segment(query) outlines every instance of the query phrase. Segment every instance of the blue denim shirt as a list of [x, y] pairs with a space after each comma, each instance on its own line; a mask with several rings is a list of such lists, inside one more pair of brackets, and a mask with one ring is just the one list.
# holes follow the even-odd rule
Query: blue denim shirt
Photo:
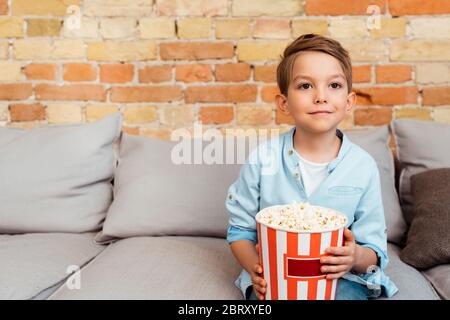
[[[257, 237], [255, 216], [259, 211], [268, 206], [289, 204], [293, 202], [306, 202], [315, 205], [332, 208], [345, 214], [348, 219], [348, 227], [353, 233], [357, 244], [373, 249], [378, 257], [379, 267], [362, 274], [350, 272], [342, 277], [368, 286], [372, 297], [377, 297], [383, 293], [389, 297], [395, 294], [398, 290], [394, 283], [385, 275], [384, 270], [388, 262], [387, 249], [387, 237], [379, 174], [375, 160], [363, 149], [350, 141], [344, 133], [337, 128], [336, 134], [342, 141], [338, 156], [328, 164], [328, 176], [308, 198], [306, 194], [299, 168], [299, 159], [293, 147], [293, 138], [295, 131], [295, 126], [290, 131], [260, 144], [250, 154], [246, 162], [241, 168], [238, 179], [229, 188], [225, 206], [229, 214], [229, 222], [227, 241], [231, 243], [237, 240], [246, 239], [256, 243]], [[245, 296], [247, 288], [252, 284], [250, 276], [244, 269], [235, 283]]]

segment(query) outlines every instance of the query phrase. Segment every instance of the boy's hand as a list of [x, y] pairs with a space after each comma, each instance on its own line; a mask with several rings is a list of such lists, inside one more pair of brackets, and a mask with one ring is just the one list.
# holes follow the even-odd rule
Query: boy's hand
[[345, 274], [352, 269], [355, 263], [355, 258], [356, 246], [355, 239], [352, 232], [347, 228], [345, 228], [344, 233], [344, 246], [340, 247], [330, 247], [325, 250], [326, 254], [330, 254], [330, 256], [325, 256], [320, 259], [320, 263], [324, 265], [320, 268], [322, 272], [327, 274], [326, 279], [337, 279], [341, 277]]
[[[259, 264], [255, 264], [250, 275], [251, 275], [252, 282], [254, 290], [256, 295], [259, 300], [263, 300], [265, 299], [265, 295], [267, 284], [265, 280], [261, 277], [261, 274], [263, 270], [261, 265], [258, 263]], [[255, 247], [257, 252], [259, 255], [259, 246], [257, 243]]]

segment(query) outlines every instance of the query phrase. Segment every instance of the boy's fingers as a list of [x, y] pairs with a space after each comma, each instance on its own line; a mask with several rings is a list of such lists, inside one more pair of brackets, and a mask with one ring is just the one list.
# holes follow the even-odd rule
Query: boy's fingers
[[337, 273], [346, 271], [348, 269], [348, 265], [341, 265], [333, 266], [327, 265], [321, 267], [321, 271], [324, 273]]
[[253, 283], [258, 285], [262, 287], [266, 287], [266, 282], [263, 278], [259, 277], [253, 277], [252, 280]]
[[256, 293], [261, 294], [265, 294], [265, 291], [266, 289], [256, 284], [254, 284], [254, 288], [256, 292]]
[[329, 256], [327, 257], [322, 257], [320, 260], [321, 264], [334, 265], [338, 265], [351, 264], [351, 262], [352, 262], [350, 257], [343, 256], [331, 257], [333, 256]]
[[256, 295], [259, 301], [260, 300], [265, 300], [265, 291], [264, 293], [260, 291], [256, 288], [254, 286], [254, 290]]
[[255, 273], [261, 274], [262, 272], [262, 267], [258, 264], [256, 265], [255, 265], [253, 270], [254, 270]]
[[347, 228], [345, 228], [344, 231], [344, 237], [346, 240], [347, 241], [354, 242], [355, 240], [353, 233]]
[[330, 247], [326, 249], [326, 253], [334, 255], [342, 256], [346, 256], [350, 254], [350, 248], [343, 246], [345, 247]]
[[258, 301], [259, 300], [265, 300], [265, 299], [264, 295], [260, 294], [257, 294]]
[[346, 274], [346, 272], [341, 272], [339, 273], [333, 273], [327, 274], [326, 278], [331, 280], [332, 279], [338, 279], [342, 277], [342, 276]]

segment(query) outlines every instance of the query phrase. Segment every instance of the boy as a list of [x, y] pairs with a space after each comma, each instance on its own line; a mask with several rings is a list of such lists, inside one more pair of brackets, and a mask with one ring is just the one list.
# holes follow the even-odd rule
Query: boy
[[[242, 167], [238, 180], [229, 187], [226, 206], [230, 216], [227, 240], [235, 257], [244, 269], [236, 283], [247, 299], [264, 299], [267, 283], [261, 276], [262, 271], [256, 246], [257, 238], [255, 215], [263, 208], [274, 205], [291, 203], [295, 201], [332, 208], [347, 215], [349, 222], [344, 232], [344, 246], [340, 248], [332, 247], [326, 250], [327, 256], [321, 258], [321, 271], [326, 274], [327, 279], [339, 279], [336, 299], [367, 299], [384, 293], [389, 297], [396, 293], [397, 289], [383, 271], [388, 262], [386, 230], [378, 170], [374, 159], [365, 151], [350, 141], [337, 127], [356, 102], [356, 96], [352, 89], [351, 62], [347, 51], [335, 40], [313, 34], [306, 34], [298, 38], [286, 48], [277, 70], [277, 80], [280, 92], [276, 97], [276, 105], [282, 113], [294, 119], [295, 127], [274, 141], [267, 141], [259, 145]], [[278, 162], [278, 169], [268, 174], [264, 174], [264, 163]], [[271, 159], [261, 159], [260, 155], [270, 154]], [[275, 152], [269, 146], [275, 142], [278, 146]]]

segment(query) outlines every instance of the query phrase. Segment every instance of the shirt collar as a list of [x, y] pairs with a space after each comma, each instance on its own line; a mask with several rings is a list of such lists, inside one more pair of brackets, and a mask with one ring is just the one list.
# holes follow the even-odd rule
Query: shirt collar
[[[347, 153], [351, 147], [351, 143], [346, 136], [340, 129], [336, 129], [336, 134], [342, 141], [340, 149], [337, 157], [330, 162], [327, 167], [328, 169], [328, 173], [331, 173], [342, 160]], [[294, 166], [298, 166], [298, 158], [294, 156], [295, 152], [294, 153], [293, 140], [296, 127], [294, 126], [285, 136], [286, 141], [284, 144], [284, 148], [283, 152], [286, 159], [289, 159], [290, 163]]]

